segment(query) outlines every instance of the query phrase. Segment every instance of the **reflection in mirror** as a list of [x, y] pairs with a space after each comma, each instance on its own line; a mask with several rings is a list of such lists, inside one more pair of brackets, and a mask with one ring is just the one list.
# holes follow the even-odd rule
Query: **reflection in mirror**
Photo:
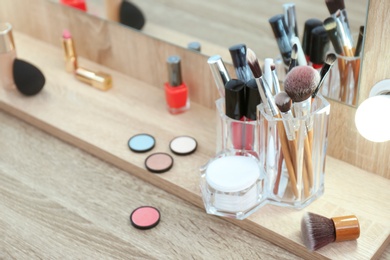
[[[297, 23], [296, 32], [300, 42], [303, 43], [304, 28], [306, 21], [313, 18], [322, 22], [331, 16], [331, 12], [335, 14], [335, 4], [329, 6], [325, 2], [345, 2], [345, 11], [339, 12], [343, 15], [347, 14], [349, 29], [355, 40], [350, 53], [341, 52], [339, 57], [341, 61], [337, 60], [333, 68], [321, 90], [322, 94], [333, 99], [352, 105], [356, 103], [358, 75], [360, 64], [360, 58], [353, 58], [360, 27], [364, 25], [366, 18], [367, 0], [346, 0], [342, 1], [320, 0], [307, 1], [303, 0], [290, 1], [286, 0], [271, 1], [259, 0], [248, 0], [244, 2], [229, 0], [217, 0], [213, 1], [201, 0], [131, 0], [130, 2], [140, 9], [145, 17], [145, 24], [142, 28], [142, 32], [152, 36], [186, 48], [190, 42], [200, 42], [202, 53], [209, 56], [216, 54], [220, 55], [226, 63], [232, 63], [228, 48], [239, 43], [243, 43], [255, 52], [261, 63], [267, 58], [275, 58], [280, 56], [278, 45], [268, 19], [276, 15], [284, 13], [284, 4], [294, 3]], [[88, 13], [106, 19], [120, 21], [115, 15], [123, 1], [119, 0], [86, 0]], [[328, 46], [334, 51], [333, 43], [331, 41]], [[341, 56], [352, 56], [345, 59]], [[50, 0], [57, 2], [61, 0]]]

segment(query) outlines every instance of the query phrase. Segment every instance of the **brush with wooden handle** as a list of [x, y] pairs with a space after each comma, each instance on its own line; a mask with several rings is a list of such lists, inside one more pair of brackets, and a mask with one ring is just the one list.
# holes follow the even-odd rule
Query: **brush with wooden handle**
[[[269, 88], [263, 80], [262, 75], [258, 61], [256, 55], [252, 52], [248, 52], [247, 58], [248, 64], [256, 80], [263, 104], [264, 104], [266, 112], [270, 115], [276, 118], [281, 118], [279, 111], [275, 104], [274, 99]], [[288, 140], [285, 131], [283, 123], [280, 119], [277, 122], [277, 128], [281, 144], [282, 151], [291, 183], [291, 186], [295, 197], [299, 199], [299, 192], [297, 186], [296, 176], [288, 144]]]
[[293, 105], [295, 117], [300, 119], [305, 118], [304, 124], [307, 135], [304, 138], [304, 159], [306, 167], [307, 172], [309, 176], [310, 188], [313, 184], [313, 170], [311, 152], [311, 144], [308, 140], [312, 140], [313, 131], [312, 120], [310, 116], [311, 110], [311, 97], [313, 92], [316, 88], [320, 81], [320, 76], [317, 70], [316, 70], [310, 66], [297, 66], [290, 71], [287, 75], [285, 80], [284, 87], [286, 93], [290, 96], [294, 103]]

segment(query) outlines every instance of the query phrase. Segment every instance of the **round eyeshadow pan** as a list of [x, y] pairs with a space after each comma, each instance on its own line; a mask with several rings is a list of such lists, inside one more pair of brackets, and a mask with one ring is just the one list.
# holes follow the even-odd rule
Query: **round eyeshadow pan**
[[170, 170], [173, 164], [173, 159], [169, 154], [165, 153], [154, 153], [150, 155], [145, 159], [145, 166], [150, 172], [157, 173], [162, 173], [167, 171]]
[[155, 146], [155, 138], [152, 136], [148, 134], [143, 134], [138, 134], [131, 137], [128, 142], [129, 149], [135, 152], [141, 153], [149, 151]]
[[178, 136], [171, 140], [170, 145], [169, 145], [172, 152], [178, 155], [188, 155], [192, 153], [196, 150], [197, 146], [197, 143], [195, 139], [189, 136]]
[[154, 227], [157, 226], [160, 220], [160, 214], [159, 210], [153, 207], [149, 206], [142, 206], [137, 208], [131, 213], [130, 217], [130, 221], [132, 225], [136, 228], [146, 230], [144, 229], [149, 229]]

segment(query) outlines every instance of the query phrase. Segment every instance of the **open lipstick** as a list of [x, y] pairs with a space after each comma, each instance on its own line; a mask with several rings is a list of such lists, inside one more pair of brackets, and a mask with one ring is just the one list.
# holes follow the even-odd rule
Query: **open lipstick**
[[69, 30], [64, 30], [62, 36], [62, 44], [64, 52], [65, 65], [66, 69], [67, 72], [72, 73], [76, 70], [78, 66], [77, 59], [77, 55], [76, 53], [74, 41], [73, 42], [72, 36]]

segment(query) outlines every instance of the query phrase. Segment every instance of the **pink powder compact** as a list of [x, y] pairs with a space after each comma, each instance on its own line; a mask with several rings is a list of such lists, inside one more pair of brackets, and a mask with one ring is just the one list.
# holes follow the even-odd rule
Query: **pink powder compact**
[[153, 207], [149, 206], [142, 206], [137, 208], [131, 213], [130, 218], [131, 224], [136, 228], [145, 230], [146, 229], [150, 229], [158, 225], [158, 224], [160, 220], [160, 214], [159, 210]]

